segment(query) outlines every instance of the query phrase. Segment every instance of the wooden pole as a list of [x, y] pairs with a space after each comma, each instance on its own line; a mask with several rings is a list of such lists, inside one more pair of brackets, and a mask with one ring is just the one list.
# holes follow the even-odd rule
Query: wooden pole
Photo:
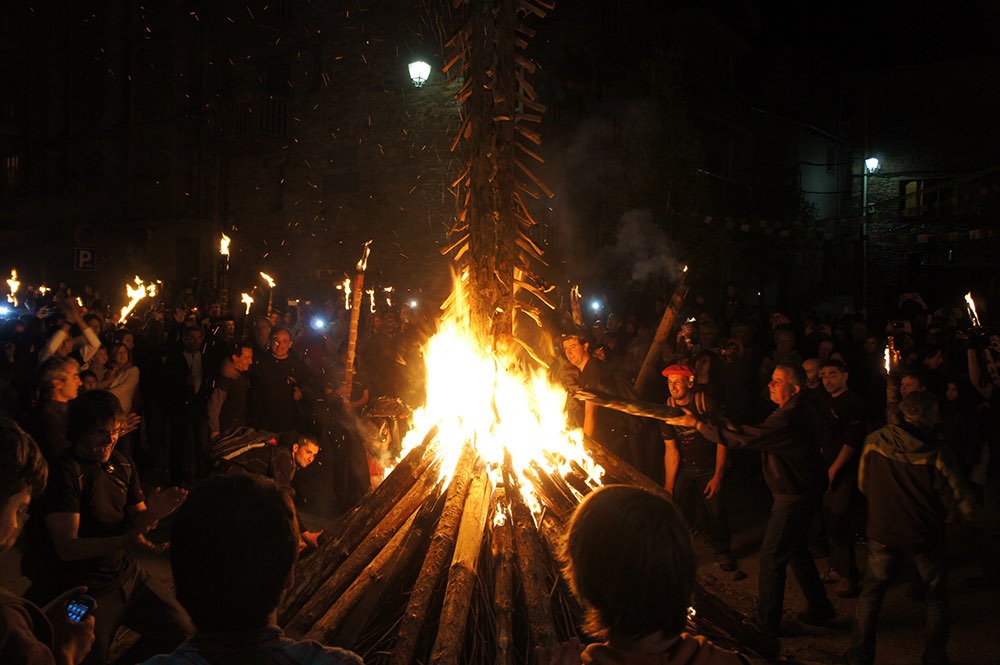
[[440, 616], [439, 629], [430, 656], [430, 665], [458, 665], [462, 652], [469, 609], [477, 581], [478, 565], [486, 521], [491, 509], [492, 483], [481, 464], [477, 466], [465, 505], [457, 537]]
[[513, 522], [512, 531], [518, 569], [522, 584], [528, 626], [540, 663], [549, 662], [559, 642], [556, 633], [552, 615], [549, 595], [550, 583], [550, 561], [546, 555], [530, 511], [524, 502], [508, 453], [505, 457], [504, 472], [505, 495], [509, 504]]
[[358, 545], [328, 579], [324, 580], [317, 590], [287, 624], [286, 629], [291, 635], [303, 635], [309, 631], [320, 617], [331, 607], [339, 596], [383, 548], [409, 517], [427, 498], [434, 490], [438, 482], [439, 463], [433, 463], [403, 498], [394, 506], [383, 519]]
[[356, 347], [357, 343], [360, 313], [364, 295], [364, 281], [367, 262], [370, 253], [371, 239], [363, 245], [363, 254], [356, 266], [357, 270], [353, 293], [353, 303], [350, 321], [347, 352], [345, 360], [345, 370], [342, 395], [345, 401], [349, 402], [353, 385], [353, 379], [355, 372]]
[[504, 516], [503, 522], [493, 525], [493, 555], [495, 575], [494, 586], [494, 603], [496, 631], [496, 656], [495, 665], [514, 665], [513, 646], [513, 605], [514, 585], [513, 560], [514, 556], [513, 547], [512, 520], [509, 514]]
[[614, 397], [598, 391], [577, 390], [572, 394], [575, 399], [587, 402], [592, 402], [598, 406], [609, 408], [639, 417], [644, 417], [664, 421], [671, 418], [683, 415], [683, 411], [663, 404], [638, 400], [630, 400]]
[[650, 399], [648, 393], [652, 387], [656, 372], [659, 366], [659, 359], [663, 347], [675, 323], [688, 291], [686, 283], [687, 268], [685, 267], [681, 280], [675, 289], [670, 301], [664, 312], [649, 349], [639, 372], [635, 385], [636, 390], [640, 397]]
[[460, 458], [445, 500], [445, 505], [432, 538], [400, 623], [390, 659], [389, 665], [411, 665], [418, 640], [440, 580], [451, 558], [470, 486], [477, 455], [471, 445], [467, 444]]

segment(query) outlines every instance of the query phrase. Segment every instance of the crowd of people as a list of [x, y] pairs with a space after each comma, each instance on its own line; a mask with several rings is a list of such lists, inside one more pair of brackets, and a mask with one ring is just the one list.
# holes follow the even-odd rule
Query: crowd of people
[[[204, 662], [225, 662], [247, 646], [284, 653], [289, 662], [352, 662], [356, 655], [293, 644], [272, 624], [282, 586], [300, 547], [315, 547], [320, 535], [297, 522], [296, 509], [332, 517], [346, 510], [378, 481], [380, 454], [398, 444], [398, 421], [423, 400], [421, 349], [431, 325], [408, 307], [366, 315], [352, 358], [344, 309], [330, 304], [251, 317], [231, 316], [216, 302], [195, 303], [189, 296], [141, 307], [121, 325], [91, 291], [87, 301], [66, 289], [33, 298], [0, 326], [0, 416], [23, 478], [3, 482], [9, 501], [19, 500], [13, 536], [24, 523], [27, 500], [35, 498], [22, 546], [22, 569], [32, 584], [18, 610], [29, 632], [40, 625], [56, 662], [106, 662], [118, 626], [126, 625], [143, 635], [118, 662], [133, 663], [182, 647], [191, 662], [194, 652], [217, 654]], [[733, 473], [766, 486], [773, 498], [760, 550], [757, 626], [766, 633], [782, 636], [785, 577], [790, 566], [808, 604], [798, 616], [804, 624], [828, 624], [836, 615], [827, 590], [859, 601], [845, 662], [873, 663], [878, 612], [889, 581], [906, 555], [915, 562], [929, 611], [925, 664], [947, 663], [946, 522], [950, 513], [978, 519], [985, 505], [983, 583], [996, 585], [998, 453], [1000, 408], [993, 408], [1000, 340], [970, 329], [962, 308], [929, 309], [918, 294], [903, 294], [897, 314], [884, 329], [852, 313], [825, 319], [808, 312], [749, 311], [731, 286], [716, 304], [692, 297], [679, 316], [685, 323], [656, 359], [659, 382], [636, 387], [660, 310], [574, 325], [570, 312], [547, 328], [554, 362], [550, 374], [570, 391], [583, 387], [631, 400], [663, 402], [676, 414], [660, 424], [568, 397], [567, 416], [591, 437], [662, 484], [675, 500], [666, 517], [653, 516], [664, 507], [633, 496], [628, 505], [664, 521], [662, 538], [678, 538], [673, 520], [705, 535], [722, 571], [736, 571], [740, 564], [731, 549], [732, 510], [726, 493]], [[276, 544], [292, 529], [294, 546], [254, 553], [253, 567], [274, 567], [274, 583], [258, 606], [248, 596], [223, 608], [203, 593], [206, 579], [227, 579], [226, 565], [259, 541], [242, 545], [232, 519], [244, 508], [233, 496], [245, 496], [258, 515], [273, 514]], [[65, 591], [85, 587], [96, 600], [88, 639], [37, 613], [37, 606], [65, 604]], [[177, 519], [171, 532], [176, 596], [143, 570], [133, 554], [167, 550], [154, 528], [167, 517]], [[672, 609], [667, 625], [638, 621], [643, 632], [618, 634], [616, 649], [652, 635], [670, 648], [701, 649], [698, 643], [675, 640], [683, 624]], [[233, 545], [206, 559], [211, 534], [233, 531]], [[692, 563], [672, 561], [667, 586], [694, 575]], [[902, 354], [888, 377], [883, 365], [887, 338]], [[593, 620], [594, 636], [612, 636], [634, 619], [634, 612], [620, 627]], [[567, 574], [583, 574], [570, 538]], [[599, 660], [600, 650], [574, 654], [571, 647], [559, 656]], [[867, 537], [867, 556], [858, 558], [855, 543], [859, 530]], [[242, 630], [246, 645], [218, 636]], [[254, 612], [227, 624], [239, 605]], [[575, 579], [575, 591], [588, 602], [588, 586]], [[619, 610], [591, 605], [600, 615]]]

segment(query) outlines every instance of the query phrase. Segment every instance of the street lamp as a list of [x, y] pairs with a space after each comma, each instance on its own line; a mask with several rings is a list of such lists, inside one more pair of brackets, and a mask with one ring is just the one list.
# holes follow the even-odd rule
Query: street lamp
[[431, 71], [431, 67], [427, 62], [421, 61], [415, 61], [408, 64], [408, 69], [411, 80], [414, 86], [418, 88], [423, 86], [428, 79]]
[[862, 312], [867, 315], [868, 260], [869, 254], [869, 227], [871, 219], [871, 213], [868, 202], [868, 179], [869, 173], [873, 173], [879, 168], [879, 160], [875, 157], [869, 157], [864, 160], [863, 179], [863, 210], [862, 239], [863, 264], [862, 285]]

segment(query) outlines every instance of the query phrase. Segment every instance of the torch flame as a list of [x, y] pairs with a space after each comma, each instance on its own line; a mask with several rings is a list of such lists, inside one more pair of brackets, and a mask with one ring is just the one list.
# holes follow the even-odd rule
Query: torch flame
[[121, 324], [125, 322], [128, 316], [142, 299], [148, 296], [155, 296], [156, 292], [155, 284], [145, 285], [140, 277], [136, 275], [134, 278], [135, 288], [132, 287], [130, 283], [125, 283], [126, 294], [129, 299], [129, 303], [125, 306], [121, 308], [121, 315], [118, 323]]
[[351, 282], [349, 278], [345, 278], [344, 282], [342, 284], [343, 289], [345, 293], [345, 310], [351, 310]]
[[260, 272], [259, 274], [262, 279], [268, 284], [269, 288], [273, 289], [275, 287], [276, 283], [272, 277], [264, 272]]
[[689, 267], [686, 265], [684, 265], [682, 271], [682, 273], [687, 273]]
[[249, 315], [251, 307], [254, 302], [254, 300], [249, 294], [244, 292], [245, 293], [241, 293], [241, 300], [245, 305], [245, 315]]
[[230, 245], [231, 239], [224, 232], [221, 234], [220, 245], [220, 255], [228, 257], [230, 254]]
[[10, 290], [10, 292], [7, 297], [8, 301], [16, 307], [18, 303], [16, 295], [20, 286], [20, 282], [18, 280], [18, 275], [16, 269], [12, 269], [10, 279], [6, 280]]
[[375, 297], [375, 289], [367, 289], [365, 293], [369, 296], [370, 306], [370, 313], [374, 314], [376, 312]]
[[37, 289], [38, 293], [43, 296], [47, 294], [51, 289], [44, 284], [41, 284]]
[[566, 476], [575, 471], [580, 479], [591, 487], [600, 486], [603, 469], [592, 460], [584, 449], [582, 430], [568, 428], [565, 410], [567, 394], [561, 386], [550, 383], [543, 369], [523, 367], [510, 352], [491, 350], [474, 333], [459, 281], [452, 297], [454, 304], [443, 319], [437, 332], [428, 342], [424, 351], [426, 370], [426, 403], [413, 413], [413, 428], [403, 440], [403, 455], [421, 441], [426, 432], [437, 425], [443, 478], [450, 480], [465, 441], [472, 443], [494, 477], [501, 473], [505, 452], [509, 453], [526, 501], [536, 516], [540, 514], [541, 502], [532, 490], [532, 467], [539, 467], [548, 474]]
[[393, 287], [389, 286], [382, 289], [386, 294], [386, 303], [388, 307], [392, 307], [392, 297]]
[[973, 298], [971, 292], [969, 292], [965, 295], [965, 299], [971, 322], [973, 327], [980, 329], [981, 325]]
[[365, 272], [367, 265], [368, 260], [370, 253], [370, 247], [372, 243], [371, 239], [364, 244], [363, 249], [363, 254], [356, 267], [359, 272]]
[[890, 349], [888, 344], [887, 344], [884, 351], [884, 365], [885, 371], [887, 375], [891, 373], [890, 353]]

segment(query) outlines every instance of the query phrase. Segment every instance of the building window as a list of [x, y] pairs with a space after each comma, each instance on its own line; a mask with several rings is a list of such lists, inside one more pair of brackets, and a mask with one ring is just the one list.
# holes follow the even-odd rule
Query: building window
[[900, 197], [901, 201], [900, 208], [903, 216], [916, 216], [937, 214], [940, 210], [941, 192], [939, 180], [911, 180], [900, 183]]

